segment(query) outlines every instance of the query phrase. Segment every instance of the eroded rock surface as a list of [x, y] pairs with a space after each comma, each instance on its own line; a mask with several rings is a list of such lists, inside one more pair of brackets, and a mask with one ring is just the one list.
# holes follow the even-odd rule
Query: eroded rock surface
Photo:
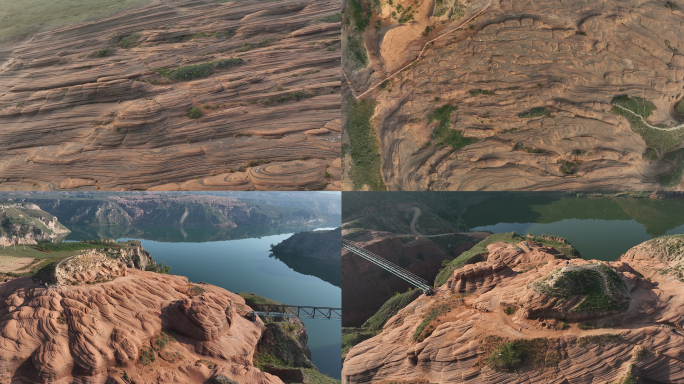
[[[472, 22], [434, 42], [419, 62], [363, 97], [377, 100], [375, 115], [382, 159], [382, 174], [389, 190], [653, 190], [667, 188], [681, 189], [681, 171], [665, 181], [664, 175], [674, 172], [679, 160], [665, 154], [681, 147], [683, 135], [681, 108], [684, 62], [684, 36], [680, 3], [626, 1], [619, 4], [581, 1], [564, 2], [562, 6], [547, 0], [505, 2], [497, 1], [382, 1], [373, 8], [370, 25], [357, 42], [367, 49], [368, 65], [360, 65], [350, 58], [344, 66], [354, 88], [361, 94], [401, 67], [412, 62], [427, 42], [460, 25], [488, 4], [487, 8]], [[646, 116], [645, 123], [674, 131], [664, 132], [655, 128], [640, 132], [624, 116], [616, 113], [611, 102], [618, 95], [643, 98], [657, 108]], [[447, 128], [475, 141], [463, 147], [440, 143], [435, 132], [441, 121], [428, 117], [447, 104], [458, 109], [446, 119]], [[409, 13], [412, 19], [402, 22], [398, 20]]]
[[[447, 283], [438, 288], [434, 297], [421, 296], [388, 321], [381, 334], [350, 348], [343, 366], [343, 383], [363, 383], [387, 380], [411, 381], [418, 380], [435, 383], [507, 383], [518, 382], [541, 383], [592, 383], [623, 382], [628, 377], [645, 382], [675, 383], [684, 380], [683, 348], [684, 302], [681, 298], [684, 282], [662, 271], [661, 266], [675, 263], [662, 249], [682, 246], [681, 235], [652, 240], [632, 249], [616, 262], [601, 262], [578, 259], [565, 260], [563, 255], [550, 252], [541, 245], [531, 241], [518, 244], [494, 243], [489, 245], [487, 259], [455, 271]], [[468, 283], [479, 280], [494, 282], [490, 284]]]
[[340, 188], [340, 140], [339, 23], [334, 16], [339, 10], [339, 3], [322, 0], [288, 0], [273, 2], [172, 0], [158, 1], [121, 13], [107, 19], [70, 25], [39, 33], [31, 39], [8, 47], [0, 62], [0, 164], [0, 179], [4, 190], [38, 189], [175, 190], [307, 190]]
[[[283, 383], [277, 377], [262, 372], [253, 366], [252, 357], [262, 332], [263, 324], [260, 320], [252, 322], [243, 317], [250, 309], [241, 297], [218, 287], [204, 284], [193, 285], [184, 277], [167, 275], [127, 268], [120, 263], [109, 264], [91, 255], [89, 268], [84, 269], [78, 258], [67, 259], [66, 264], [57, 268], [78, 284], [61, 284], [42, 288], [28, 276], [0, 284], [0, 383], [121, 383], [126, 382], [147, 383], [203, 383], [213, 377], [229, 379], [239, 383]], [[105, 270], [119, 272], [113, 281], [101, 283], [91, 278]]]

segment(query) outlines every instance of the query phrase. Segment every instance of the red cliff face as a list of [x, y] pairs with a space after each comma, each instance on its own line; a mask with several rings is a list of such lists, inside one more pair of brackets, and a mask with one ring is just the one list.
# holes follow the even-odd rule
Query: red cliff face
[[[396, 292], [405, 292], [411, 285], [360, 257], [343, 249], [342, 254], [342, 304], [344, 309], [343, 326], [359, 326], [372, 315]], [[371, 232], [370, 237], [365, 241], [357, 241], [358, 245], [408, 270], [430, 282], [434, 280], [443, 260], [452, 259], [450, 255], [429, 240], [421, 238], [404, 243], [400, 238], [387, 232]]]
[[73, 285], [57, 285], [44, 289], [27, 277], [0, 284], [0, 382], [63, 383], [131, 383], [203, 383], [212, 378], [228, 378], [240, 383], [281, 384], [281, 380], [254, 367], [252, 357], [262, 332], [263, 325], [260, 320], [253, 322], [243, 318], [249, 308], [242, 297], [212, 285], [193, 285], [184, 277], [128, 269], [123, 276], [109, 276], [110, 281], [102, 283], [92, 282]]

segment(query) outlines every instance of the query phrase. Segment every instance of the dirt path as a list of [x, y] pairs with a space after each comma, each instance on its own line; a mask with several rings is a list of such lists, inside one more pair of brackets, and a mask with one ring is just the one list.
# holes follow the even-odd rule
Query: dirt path
[[421, 210], [417, 207], [410, 208], [414, 210], [414, 217], [413, 217], [410, 225], [410, 229], [413, 234], [418, 237], [426, 237], [417, 231], [415, 226], [418, 218], [421, 214]]
[[352, 93], [357, 99], [360, 99], [378, 87], [384, 82], [393, 78], [410, 66], [419, 61], [423, 56], [426, 50], [430, 44], [459, 29], [474, 19], [487, 9], [491, 4], [492, 0], [489, 0], [485, 6], [467, 20], [456, 27], [450, 29], [433, 39], [427, 42], [424, 46], [416, 59], [395, 72], [357, 96], [357, 92], [352, 85], [351, 81], [348, 78], [343, 68], [342, 72]]

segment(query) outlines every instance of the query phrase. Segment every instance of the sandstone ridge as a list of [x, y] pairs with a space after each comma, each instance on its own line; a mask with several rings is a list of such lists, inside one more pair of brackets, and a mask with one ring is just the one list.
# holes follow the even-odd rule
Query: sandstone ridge
[[577, 382], [593, 383], [622, 382], [629, 379], [635, 382], [679, 382], [684, 380], [683, 350], [684, 302], [681, 298], [684, 281], [678, 274], [676, 263], [664, 255], [646, 261], [646, 255], [654, 255], [665, 248], [675, 249], [681, 243], [681, 235], [656, 239], [635, 247], [614, 263], [572, 259], [532, 241], [516, 244], [497, 242], [488, 245], [485, 259], [454, 271], [447, 283], [437, 288], [432, 298], [422, 295], [389, 319], [380, 334], [351, 348], [343, 363], [343, 383], [365, 383], [384, 380], [421, 381], [436, 383]]
[[187, 278], [132, 269], [95, 251], [88, 251], [60, 263], [56, 269], [57, 284], [43, 289], [28, 276], [0, 284], [0, 382], [63, 383], [122, 383], [126, 382], [147, 383], [203, 383], [212, 378], [216, 381], [228, 379], [241, 383], [283, 383], [276, 377], [263, 372], [253, 366], [252, 357], [262, 332], [263, 323], [259, 320], [253, 322], [243, 317], [249, 309], [242, 297], [212, 285], [188, 283]]

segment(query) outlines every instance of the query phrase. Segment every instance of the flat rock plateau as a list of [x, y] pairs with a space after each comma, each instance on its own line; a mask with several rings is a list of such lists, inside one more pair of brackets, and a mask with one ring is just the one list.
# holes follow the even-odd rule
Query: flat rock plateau
[[[354, 27], [344, 27], [343, 70], [361, 101], [374, 102], [371, 135], [378, 137], [380, 172], [388, 190], [682, 190], [681, 146], [684, 135], [684, 55], [683, 3], [679, 1], [624, 1], [617, 3], [578, 0], [561, 2], [541, 0], [518, 1], [482, 0], [382, 0], [378, 1], [352, 0], [367, 14], [356, 19], [368, 26], [361, 31], [354, 25], [353, 11], [348, 11]], [[427, 47], [421, 59], [383, 84], [383, 80], [416, 59], [426, 43], [464, 23], [462, 27], [439, 38]], [[356, 145], [344, 134], [343, 144]], [[466, 22], [483, 9], [472, 21]]]
[[0, 283], [0, 383], [223, 383], [233, 382], [279, 384], [282, 380], [253, 367], [252, 358], [263, 329], [261, 320], [251, 321], [243, 317], [249, 309], [242, 297], [212, 285], [188, 283], [187, 278], [143, 271], [131, 268], [96, 251], [88, 251], [60, 262], [49, 271], [43, 271], [44, 281], [51, 280], [49, 288], [42, 287], [29, 276]]
[[587, 261], [579, 258], [567, 259], [556, 250], [532, 241], [516, 243], [495, 242], [487, 246], [484, 262], [471, 261], [455, 271], [445, 283], [437, 288], [434, 297], [422, 295], [406, 306], [387, 321], [381, 333], [352, 347], [347, 354], [342, 373], [343, 383], [393, 382], [460, 383], [676, 383], [684, 382], [684, 300], [681, 295], [684, 288], [684, 236], [676, 235], [654, 239], [633, 248], [614, 262]]
[[54, 28], [20, 42], [0, 44], [0, 180], [3, 190], [85, 189], [90, 190], [340, 190], [340, 41], [339, 2], [322, 0], [242, 1], [223, 2], [172, 0], [158, 1], [102, 19]]

